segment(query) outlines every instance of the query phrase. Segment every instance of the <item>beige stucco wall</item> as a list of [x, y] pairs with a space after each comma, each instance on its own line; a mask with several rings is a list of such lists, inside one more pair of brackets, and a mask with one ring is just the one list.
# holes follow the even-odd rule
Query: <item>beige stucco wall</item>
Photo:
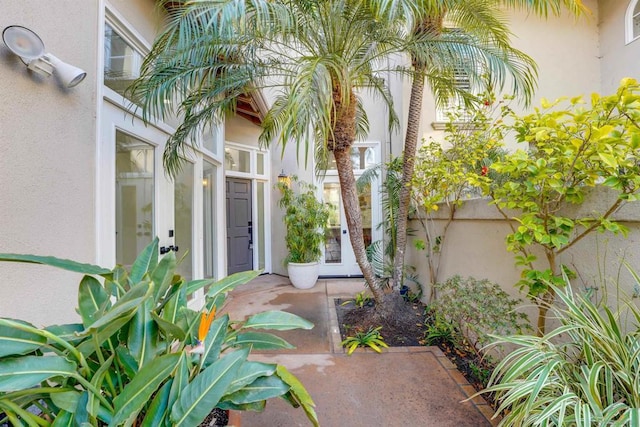
[[156, 1], [152, 0], [108, 0], [108, 4], [114, 10], [125, 18], [128, 22], [144, 39], [147, 43], [151, 44], [154, 40], [157, 30], [161, 25], [165, 16], [163, 11]]
[[244, 145], [251, 147], [259, 147], [258, 139], [262, 129], [248, 120], [238, 116], [229, 115], [225, 120], [225, 139], [226, 141]]
[[[35, 31], [45, 43], [46, 50], [66, 61], [87, 71], [87, 78], [77, 87], [67, 90], [60, 87], [54, 78], [42, 78], [29, 72], [19, 59], [0, 42], [0, 213], [0, 252], [33, 253], [93, 262], [95, 255], [95, 215], [94, 211], [97, 62], [98, 29], [98, 3], [73, 0], [62, 0], [57, 2], [0, 0], [0, 28], [12, 25], [23, 25]], [[47, 267], [0, 263], [0, 316], [23, 318], [38, 324], [73, 320], [77, 285], [80, 277]]]
[[[511, 232], [509, 225], [493, 206], [489, 206], [487, 198], [467, 201], [456, 213], [455, 219], [448, 228], [440, 256], [438, 281], [444, 281], [454, 275], [471, 276], [481, 279], [485, 278], [500, 284], [511, 296], [525, 299], [526, 295], [513, 286], [520, 280], [520, 269], [515, 266], [514, 254], [507, 252], [505, 238]], [[640, 291], [636, 282], [622, 265], [623, 260], [629, 263], [636, 271], [640, 271], [640, 204], [636, 202], [625, 205], [613, 216], [631, 230], [627, 237], [620, 235], [593, 233], [560, 256], [557, 263], [566, 265], [579, 274], [572, 282], [573, 288], [583, 292], [587, 288], [596, 290], [598, 299], [608, 292], [611, 306], [616, 306], [617, 294], [630, 296]], [[566, 210], [566, 214], [571, 217], [594, 210], [600, 211], [611, 202], [613, 195], [607, 191], [599, 190], [592, 193], [579, 209]], [[417, 267], [421, 282], [425, 285], [425, 295], [430, 295], [429, 276], [425, 253], [412, 248], [409, 252], [409, 264]], [[432, 224], [435, 236], [441, 236], [448, 209], [444, 208], [435, 215]], [[409, 239], [409, 246], [413, 248], [413, 241], [420, 238], [424, 239], [424, 234], [418, 222], [414, 219], [410, 224], [417, 231], [416, 236]], [[548, 268], [542, 254], [538, 252], [539, 259], [535, 267], [542, 269]], [[535, 310], [530, 306], [526, 311], [533, 320]]]
[[[578, 19], [565, 13], [561, 17], [550, 16], [546, 19], [518, 10], [506, 11], [506, 18], [513, 34], [511, 38], [512, 46], [532, 57], [538, 66], [538, 84], [530, 106], [539, 106], [542, 98], [553, 100], [563, 96], [588, 95], [599, 88], [600, 78], [600, 70], [598, 32], [598, 8], [595, 0], [586, 0], [585, 4], [593, 13], [589, 16], [584, 16]], [[443, 132], [434, 130], [432, 125], [436, 120], [436, 106], [427, 86], [424, 98], [420, 136], [426, 139], [431, 138], [442, 139]], [[407, 81], [403, 95], [404, 104], [402, 124], [406, 123], [407, 105], [410, 93], [410, 86]], [[512, 102], [511, 107], [518, 112], [527, 111], [527, 107], [517, 102]], [[511, 94], [510, 83], [506, 84], [504, 94]], [[401, 145], [393, 148], [397, 154], [401, 151]]]
[[[87, 71], [87, 78], [75, 88], [65, 89], [58, 85], [55, 77], [43, 78], [29, 72], [19, 59], [0, 43], [0, 171], [0, 252], [27, 253], [56, 256], [91, 263], [95, 262], [97, 241], [96, 218], [96, 142], [98, 125], [98, 88], [102, 85], [99, 58], [102, 36], [99, 31], [104, 1], [61, 0], [54, 2], [0, 0], [0, 30], [10, 25], [22, 25], [35, 31], [44, 42], [46, 50], [63, 60]], [[22, 318], [39, 325], [76, 321], [76, 293], [80, 276], [44, 266], [0, 263], [0, 316]], [[117, 14], [136, 26], [136, 30], [150, 42], [159, 17], [154, 0], [115, 0], [110, 2]]]
[[603, 94], [609, 94], [614, 92], [623, 77], [632, 77], [640, 80], [640, 41], [639, 38], [626, 45], [625, 36], [625, 14], [630, 2], [626, 0], [600, 0], [600, 35], [601, 77], [601, 90]]
[[[296, 144], [293, 142], [287, 145], [287, 149], [283, 154], [281, 145], [273, 145], [271, 151], [271, 161], [272, 165], [271, 176], [271, 180], [274, 184], [278, 182], [278, 175], [284, 171], [285, 174], [290, 176], [295, 175], [298, 179], [309, 183], [313, 183], [315, 178], [313, 172], [313, 167], [314, 163], [312, 150], [308, 153], [309, 157], [305, 160], [305, 154], [302, 145], [296, 154]], [[288, 276], [286, 267], [283, 262], [287, 255], [287, 251], [284, 238], [286, 232], [283, 221], [283, 211], [279, 208], [278, 203], [280, 199], [280, 193], [274, 186], [271, 190], [271, 198], [272, 202], [271, 209], [271, 239], [272, 269], [273, 273]]]

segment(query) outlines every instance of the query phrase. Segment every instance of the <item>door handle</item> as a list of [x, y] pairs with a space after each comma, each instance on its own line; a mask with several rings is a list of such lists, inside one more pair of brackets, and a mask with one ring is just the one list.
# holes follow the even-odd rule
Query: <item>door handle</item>
[[174, 246], [173, 245], [166, 247], [164, 246], [160, 247], [159, 250], [160, 254], [163, 255], [171, 251], [178, 252], [179, 248], [178, 246]]

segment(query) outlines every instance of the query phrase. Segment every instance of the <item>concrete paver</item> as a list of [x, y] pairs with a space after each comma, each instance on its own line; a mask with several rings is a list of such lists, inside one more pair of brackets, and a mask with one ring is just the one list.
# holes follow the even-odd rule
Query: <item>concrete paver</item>
[[[471, 390], [464, 379], [437, 347], [392, 348], [382, 354], [361, 350], [348, 357], [342, 350], [332, 298], [352, 296], [363, 289], [362, 279], [333, 279], [321, 280], [311, 290], [298, 290], [291, 286], [287, 278], [274, 275], [263, 275], [231, 292], [224, 311], [229, 312], [232, 319], [240, 319], [260, 311], [276, 309], [297, 314], [313, 322], [316, 326], [311, 330], [274, 332], [297, 347], [291, 350], [252, 352], [251, 360], [283, 364], [297, 376], [309, 391], [317, 406], [316, 410], [321, 425], [326, 427], [417, 426], [490, 426], [491, 408], [481, 399], [465, 401]], [[271, 399], [262, 413], [246, 412], [242, 414], [242, 427], [273, 427], [308, 426], [309, 422], [301, 409], [295, 409], [281, 399]]]

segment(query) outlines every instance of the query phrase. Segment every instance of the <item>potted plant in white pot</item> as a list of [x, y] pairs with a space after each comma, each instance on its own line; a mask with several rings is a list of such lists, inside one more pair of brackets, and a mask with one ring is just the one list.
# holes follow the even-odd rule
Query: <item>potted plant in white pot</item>
[[282, 196], [278, 205], [285, 210], [283, 220], [286, 228], [285, 241], [288, 251], [288, 255], [285, 259], [290, 280], [295, 287], [301, 289], [308, 289], [314, 286], [317, 280], [319, 272], [319, 261], [322, 254], [321, 245], [324, 244], [326, 238], [325, 233], [330, 210], [328, 205], [318, 200], [315, 193], [316, 189], [313, 185], [300, 181], [294, 176], [291, 180], [291, 185], [297, 187], [297, 192], [292, 189], [288, 183], [280, 182], [276, 185]]

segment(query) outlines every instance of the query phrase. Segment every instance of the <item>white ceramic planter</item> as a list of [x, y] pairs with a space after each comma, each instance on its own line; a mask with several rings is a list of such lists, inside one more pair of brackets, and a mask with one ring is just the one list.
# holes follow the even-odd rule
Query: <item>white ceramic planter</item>
[[313, 287], [317, 281], [319, 274], [319, 262], [305, 263], [293, 263], [289, 262], [287, 266], [290, 280], [294, 287], [301, 289], [309, 289]]

